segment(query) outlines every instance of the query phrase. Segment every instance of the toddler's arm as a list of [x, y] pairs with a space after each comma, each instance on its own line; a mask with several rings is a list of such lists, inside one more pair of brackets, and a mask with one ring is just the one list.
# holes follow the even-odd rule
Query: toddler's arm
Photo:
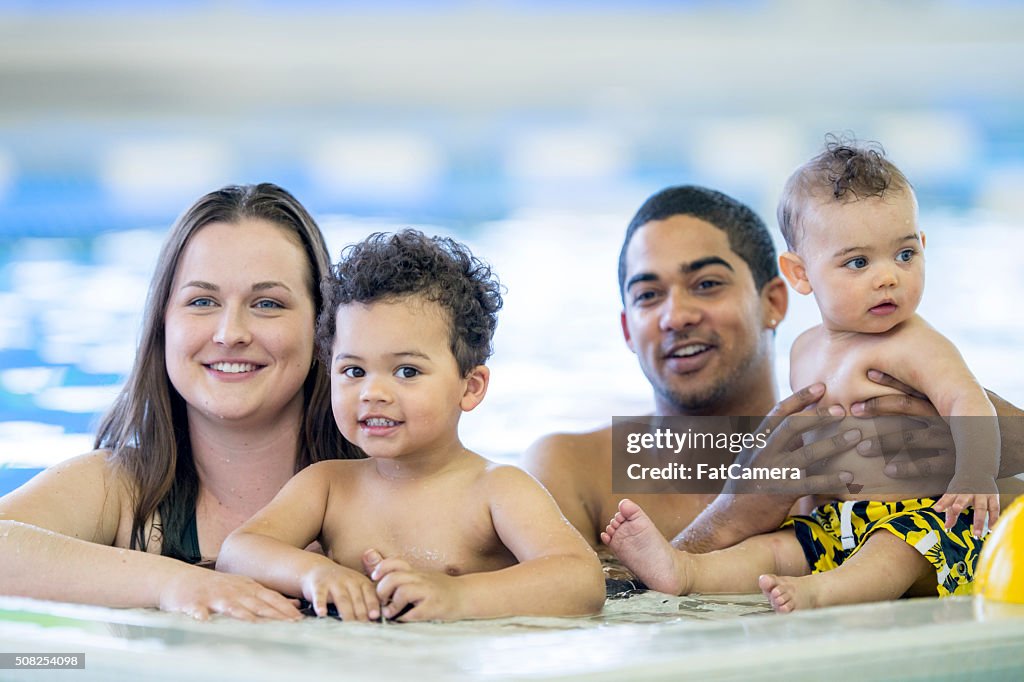
[[312, 465], [293, 477], [268, 505], [235, 531], [224, 541], [217, 563], [217, 570], [247, 575], [270, 587], [290, 596], [301, 595], [311, 602], [317, 616], [326, 616], [328, 603], [334, 603], [342, 620], [367, 620], [379, 617], [379, 605], [373, 585], [365, 575], [336, 563], [329, 558], [303, 549], [320, 536], [326, 511], [330, 483], [320, 467]]
[[603, 605], [605, 592], [602, 568], [595, 552], [561, 513], [550, 494], [532, 477], [516, 467], [499, 466], [486, 473], [480, 485], [487, 486], [492, 522], [498, 537], [516, 557], [520, 563], [500, 570], [455, 576], [411, 570], [407, 563], [393, 558], [364, 558], [378, 583], [378, 596], [385, 605], [383, 614], [391, 619], [409, 608], [398, 620], [462, 619], [493, 618], [520, 615], [574, 616], [599, 612]]
[[963, 508], [971, 507], [975, 510], [973, 531], [980, 536], [987, 517], [990, 528], [999, 515], [999, 500], [995, 480], [999, 469], [1000, 433], [994, 406], [967, 366], [959, 352], [951, 342], [932, 328], [922, 323], [896, 362], [892, 363], [890, 374], [910, 385], [918, 387], [949, 423], [956, 449], [955, 472], [946, 492], [936, 504], [937, 511], [946, 511], [946, 525], [950, 528]]

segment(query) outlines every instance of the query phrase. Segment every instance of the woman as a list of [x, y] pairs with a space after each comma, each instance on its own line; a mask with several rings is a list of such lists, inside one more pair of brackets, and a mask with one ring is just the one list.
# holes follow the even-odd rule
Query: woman
[[0, 500], [0, 594], [126, 607], [158, 607], [206, 619], [212, 611], [242, 618], [299, 618], [291, 601], [245, 577], [222, 574], [195, 565], [213, 563], [224, 538], [272, 498], [293, 473], [318, 460], [361, 455], [339, 435], [331, 416], [328, 377], [314, 354], [314, 324], [321, 302], [319, 281], [330, 265], [323, 236], [307, 211], [286, 191], [270, 183], [243, 187], [229, 186], [203, 197], [178, 220], [161, 252], [147, 300], [140, 343], [131, 374], [98, 431], [94, 451], [54, 466]]

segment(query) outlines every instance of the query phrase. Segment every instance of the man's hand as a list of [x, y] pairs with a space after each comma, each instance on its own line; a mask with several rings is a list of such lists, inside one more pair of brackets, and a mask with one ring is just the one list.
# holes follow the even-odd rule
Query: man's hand
[[[735, 461], [745, 467], [795, 468], [801, 471], [799, 480], [728, 480], [723, 493], [770, 493], [790, 496], [793, 501], [807, 494], [835, 492], [853, 479], [853, 474], [845, 471], [814, 473], [815, 468], [835, 455], [851, 450], [860, 441], [861, 433], [856, 429], [845, 429], [825, 435], [826, 428], [840, 421], [846, 412], [839, 406], [821, 406], [816, 402], [824, 392], [824, 384], [815, 384], [801, 390], [777, 404], [762, 422], [755, 433], [765, 435], [765, 447], [746, 450]], [[805, 434], [814, 432], [805, 443]]]
[[858, 444], [857, 452], [868, 457], [905, 451], [908, 458], [886, 464], [884, 474], [895, 479], [933, 478], [939, 476], [953, 476], [955, 469], [955, 445], [948, 424], [923, 394], [890, 376], [876, 370], [869, 370], [867, 376], [872, 382], [901, 391], [901, 395], [884, 395], [851, 405], [851, 415], [860, 418], [875, 418], [876, 437]]
[[[757, 485], [766, 481], [729, 481], [721, 494], [685, 529], [671, 542], [675, 548], [693, 552], [707, 552], [731, 546], [751, 536], [777, 529], [797, 499], [810, 491], [842, 485], [849, 481], [849, 471], [811, 477], [801, 481], [789, 481], [783, 493], [775, 495], [765, 494], [756, 495], [736, 494], [742, 492], [759, 492]], [[826, 390], [824, 384], [815, 384], [801, 390], [776, 405], [759, 427], [761, 433], [769, 433], [764, 447], [743, 453], [737, 461], [747, 466], [795, 467], [804, 469], [852, 447], [845, 433], [837, 434], [839, 441], [834, 437], [804, 445], [801, 436], [804, 430], [828, 425], [842, 418], [843, 410], [816, 405]], [[852, 439], [854, 445], [859, 437], [858, 432]]]

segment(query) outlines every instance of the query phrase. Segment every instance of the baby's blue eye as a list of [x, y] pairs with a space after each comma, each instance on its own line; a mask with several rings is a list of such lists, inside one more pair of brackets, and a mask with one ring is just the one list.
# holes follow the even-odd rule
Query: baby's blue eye
[[365, 376], [365, 372], [362, 368], [353, 366], [344, 368], [341, 373], [346, 376], [350, 378], [360, 378]]
[[867, 258], [863, 257], [858, 257], [850, 260], [844, 263], [844, 267], [856, 270], [862, 269], [866, 267], [868, 263]]
[[915, 255], [915, 249], [907, 249], [901, 250], [897, 256], [897, 260], [905, 263], [911, 261]]
[[410, 379], [415, 377], [420, 374], [420, 371], [415, 368], [408, 366], [402, 366], [396, 370], [395, 375], [401, 378]]

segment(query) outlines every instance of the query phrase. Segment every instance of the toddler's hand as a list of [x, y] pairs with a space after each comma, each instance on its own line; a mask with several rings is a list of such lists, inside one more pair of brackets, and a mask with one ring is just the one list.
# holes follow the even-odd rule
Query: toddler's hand
[[986, 518], [990, 529], [999, 517], [1000, 507], [999, 495], [995, 487], [994, 479], [991, 483], [992, 492], [979, 493], [954, 492], [958, 490], [978, 490], [979, 486], [967, 486], [960, 484], [955, 477], [950, 483], [948, 490], [934, 505], [934, 509], [940, 512], [945, 511], [945, 527], [949, 530], [955, 523], [957, 518], [964, 509], [973, 507], [974, 515], [972, 534], [979, 539], [984, 531]]
[[328, 604], [333, 603], [343, 621], [367, 621], [376, 617], [380, 609], [380, 603], [374, 590], [374, 586], [365, 575], [332, 562], [319, 565], [304, 576], [302, 582], [303, 595], [312, 605], [317, 616], [327, 616]]
[[382, 605], [383, 618], [404, 621], [412, 621], [450, 619], [458, 617], [460, 606], [454, 577], [439, 573], [416, 571], [405, 561], [400, 559], [384, 559], [374, 550], [368, 550], [364, 556], [364, 565], [371, 571], [370, 578], [377, 582], [376, 593]]

